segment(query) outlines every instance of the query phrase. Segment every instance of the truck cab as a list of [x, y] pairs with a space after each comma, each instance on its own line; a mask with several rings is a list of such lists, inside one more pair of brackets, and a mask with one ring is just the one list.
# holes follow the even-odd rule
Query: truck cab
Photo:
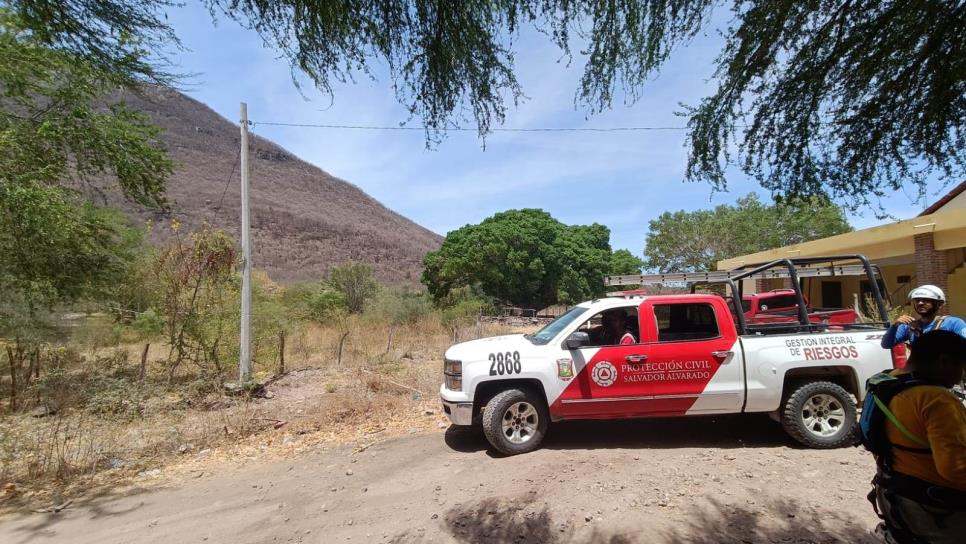
[[[796, 322], [799, 305], [795, 289], [776, 289], [761, 293], [747, 294], [742, 295], [742, 308], [746, 322], [750, 324]], [[813, 323], [838, 324], [855, 323], [858, 319], [858, 313], [852, 308], [816, 308], [812, 307], [807, 296], [802, 295], [809, 321]]]

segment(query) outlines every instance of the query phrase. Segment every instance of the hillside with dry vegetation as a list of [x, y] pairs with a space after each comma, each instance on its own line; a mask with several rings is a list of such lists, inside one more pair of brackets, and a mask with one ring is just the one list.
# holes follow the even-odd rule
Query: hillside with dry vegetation
[[[251, 206], [254, 265], [276, 281], [314, 280], [323, 276], [331, 266], [351, 261], [371, 264], [376, 277], [383, 282], [414, 284], [418, 282], [424, 254], [440, 246], [441, 237], [387, 208], [355, 186], [303, 161], [266, 139], [254, 135], [250, 138]], [[237, 238], [240, 228], [240, 189], [238, 163], [239, 127], [203, 104], [176, 91], [150, 88], [139, 95], [128, 93], [115, 95], [112, 99], [123, 101], [130, 107], [148, 114], [153, 122], [164, 129], [164, 142], [177, 166], [168, 184], [167, 196], [172, 208], [168, 214], [130, 204], [115, 195], [107, 194], [107, 200], [142, 221], [162, 222], [175, 218], [190, 232], [207, 223]], [[165, 229], [155, 229], [151, 235], [153, 243], [166, 241]]]

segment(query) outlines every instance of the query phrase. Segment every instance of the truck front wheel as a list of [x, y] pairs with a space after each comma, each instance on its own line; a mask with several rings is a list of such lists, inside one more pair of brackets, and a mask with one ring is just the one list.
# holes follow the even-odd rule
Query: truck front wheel
[[793, 391], [786, 401], [782, 413], [781, 422], [784, 429], [789, 435], [802, 444], [810, 448], [827, 449], [849, 446], [853, 444], [857, 423], [855, 405], [849, 393], [839, 385], [824, 381], [804, 383]]
[[482, 426], [488, 442], [498, 451], [507, 455], [512, 455], [530, 452], [538, 448], [546, 433], [549, 423], [549, 415], [544, 402], [537, 395], [526, 389], [508, 389], [494, 396], [485, 406], [482, 416]]

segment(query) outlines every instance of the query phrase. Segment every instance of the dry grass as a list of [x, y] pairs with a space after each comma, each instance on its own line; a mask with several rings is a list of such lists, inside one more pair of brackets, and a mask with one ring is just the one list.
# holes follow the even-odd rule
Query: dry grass
[[[392, 345], [388, 350], [389, 327], [357, 321], [351, 326], [340, 364], [336, 358], [342, 332], [333, 328], [309, 327], [288, 340], [286, 352], [286, 374], [269, 384], [267, 398], [228, 397], [218, 393], [197, 397], [180, 388], [158, 389], [145, 396], [138, 415], [95, 414], [79, 409], [62, 410], [53, 416], [39, 418], [26, 414], [5, 415], [0, 431], [0, 510], [53, 505], [69, 497], [95, 494], [151, 481], [160, 467], [173, 474], [179, 467], [195, 467], [219, 460], [289, 454], [320, 443], [356, 441], [361, 445], [403, 433], [439, 429], [446, 422], [438, 409], [437, 390], [439, 386], [442, 354], [451, 342], [450, 333], [431, 318], [394, 331]], [[515, 332], [511, 327], [485, 323], [479, 332], [484, 336]], [[263, 380], [276, 368], [277, 360], [255, 368]], [[131, 354], [128, 364], [136, 367], [141, 351], [134, 345], [124, 350]], [[164, 358], [166, 346], [152, 346], [151, 360]], [[470, 327], [459, 334], [464, 339], [476, 337], [477, 327]], [[151, 372], [160, 376], [164, 369], [152, 366]]]

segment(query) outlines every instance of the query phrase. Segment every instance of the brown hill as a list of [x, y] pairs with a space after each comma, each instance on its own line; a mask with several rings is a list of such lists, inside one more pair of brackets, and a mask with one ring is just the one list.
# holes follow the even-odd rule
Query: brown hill
[[[426, 252], [440, 247], [441, 237], [388, 209], [355, 186], [303, 161], [266, 139], [252, 136], [250, 140], [251, 208], [254, 265], [256, 270], [265, 270], [274, 281], [311, 280], [321, 278], [330, 267], [351, 261], [371, 264], [379, 280], [392, 283], [417, 283], [422, 269], [422, 259]], [[140, 219], [160, 222], [175, 218], [187, 229], [197, 228], [207, 223], [238, 238], [240, 230], [240, 181], [237, 159], [240, 139], [238, 126], [222, 117], [203, 104], [175, 91], [151, 88], [138, 96], [130, 94], [115, 96], [131, 108], [145, 112], [165, 131], [164, 137], [170, 156], [178, 165], [169, 183], [167, 195], [171, 205], [171, 215], [165, 215], [112, 199], [115, 203]], [[152, 231], [153, 242], [171, 235], [169, 229], [157, 228]]]

